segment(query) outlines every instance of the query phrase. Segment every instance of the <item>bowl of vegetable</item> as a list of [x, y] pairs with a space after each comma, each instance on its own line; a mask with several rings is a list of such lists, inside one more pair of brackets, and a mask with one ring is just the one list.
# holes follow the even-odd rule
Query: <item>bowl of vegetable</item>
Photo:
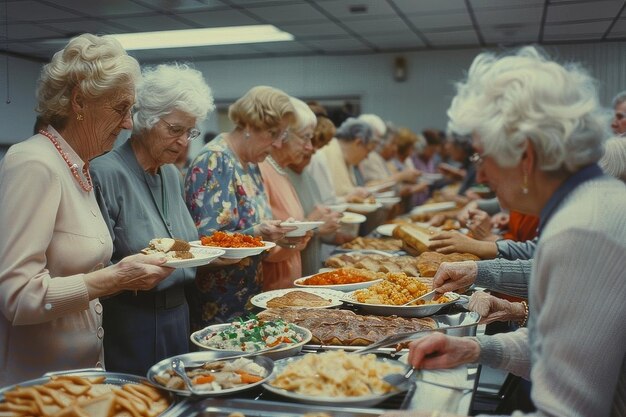
[[[303, 345], [309, 342], [312, 337], [311, 332], [307, 329], [280, 319], [266, 321], [258, 319], [255, 315], [251, 315], [246, 318], [239, 318], [230, 323], [219, 324], [208, 326], [191, 334], [190, 338], [193, 343], [203, 349], [212, 351], [225, 352], [231, 354], [257, 352], [274, 360], [296, 355], [301, 351]], [[274, 347], [282, 343], [284, 347], [276, 348]], [[266, 354], [262, 352], [268, 350]]]

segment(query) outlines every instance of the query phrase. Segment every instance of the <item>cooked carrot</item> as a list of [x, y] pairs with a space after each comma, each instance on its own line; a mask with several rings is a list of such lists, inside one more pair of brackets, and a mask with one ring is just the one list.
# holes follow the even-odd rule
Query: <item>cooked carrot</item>
[[242, 383], [249, 384], [258, 382], [264, 379], [263, 378], [263, 377], [255, 375], [253, 375], [241, 370], [237, 370], [236, 373], [240, 375], [241, 381]]
[[215, 378], [213, 375], [203, 375], [196, 377], [193, 382], [197, 385], [200, 384], [204, 384], [212, 382], [216, 379]]

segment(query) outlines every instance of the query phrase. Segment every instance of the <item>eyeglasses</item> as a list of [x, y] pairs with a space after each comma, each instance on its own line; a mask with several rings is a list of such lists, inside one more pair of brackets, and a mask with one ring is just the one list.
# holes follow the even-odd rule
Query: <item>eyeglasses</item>
[[470, 156], [469, 159], [469, 160], [474, 166], [479, 167], [483, 164], [484, 160], [483, 158], [484, 156], [477, 152], [476, 152]]
[[285, 130], [281, 132], [270, 129], [268, 131], [271, 137], [273, 142], [280, 140], [283, 144], [287, 142], [289, 137], [289, 132], [290, 134], [289, 128], [286, 128]]
[[185, 133], [187, 134], [186, 141], [191, 141], [198, 137], [201, 133], [199, 129], [195, 128], [186, 129], [185, 127], [178, 125], [173, 125], [162, 119], [159, 119], [166, 124], [169, 133], [171, 137], [178, 137]]

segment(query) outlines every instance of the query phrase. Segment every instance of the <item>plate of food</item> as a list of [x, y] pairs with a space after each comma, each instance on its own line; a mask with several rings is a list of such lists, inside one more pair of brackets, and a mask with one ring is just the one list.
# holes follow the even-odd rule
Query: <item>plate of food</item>
[[283, 359], [275, 362], [273, 375], [263, 384], [263, 388], [277, 395], [306, 404], [345, 407], [355, 406], [368, 407], [378, 404], [388, 398], [408, 390], [409, 383], [399, 387], [388, 384], [383, 379], [386, 375], [403, 372], [405, 366], [393, 359], [383, 358], [378, 358], [373, 354], [350, 354], [340, 350], [318, 353], [311, 353], [301, 356]]
[[456, 208], [456, 203], [451, 201], [447, 202], [428, 203], [413, 208], [410, 213], [412, 215], [442, 211], [451, 210]]
[[402, 199], [399, 197], [376, 197], [376, 202], [381, 204], [385, 207], [390, 207], [401, 202]]
[[9, 411], [7, 415], [18, 416], [36, 415], [41, 416], [61, 415], [66, 416], [128, 416], [138, 412], [144, 415], [160, 415], [175, 405], [173, 395], [150, 385], [145, 377], [127, 374], [92, 370], [70, 370], [47, 374], [42, 377], [0, 389], [0, 408]]
[[331, 210], [337, 212], [344, 212], [348, 208], [348, 204], [346, 203], [339, 203], [341, 204], [337, 204], [325, 205]]
[[304, 236], [307, 231], [315, 229], [324, 224], [324, 221], [302, 221], [290, 220], [288, 221], [284, 221], [280, 223], [280, 226], [287, 227], [296, 227], [297, 229], [290, 231], [285, 234], [286, 237], [297, 237]]
[[350, 212], [344, 212], [342, 217], [338, 220], [342, 223], [349, 224], [359, 224], [364, 222], [367, 220], [366, 216], [365, 216], [361, 214]]
[[193, 247], [190, 243], [180, 239], [170, 238], [156, 238], [151, 239], [147, 247], [140, 252], [146, 254], [156, 254], [163, 255], [168, 259], [164, 266], [175, 268], [181, 268], [196, 267], [208, 264], [220, 256], [224, 255], [225, 251], [218, 248], [203, 248]]
[[[266, 355], [273, 359], [277, 359], [295, 355], [300, 352], [302, 346], [310, 341], [312, 335], [308, 329], [286, 322], [281, 319], [267, 321], [258, 319], [255, 315], [250, 315], [247, 319], [239, 318], [231, 323], [212, 325], [192, 333], [190, 337], [192, 343], [203, 349], [216, 352], [228, 352], [232, 354], [239, 352], [258, 352], [262, 355], [264, 350], [269, 350]], [[279, 344], [284, 344], [284, 347], [274, 348]]]
[[222, 360], [206, 354], [210, 352], [193, 352], [165, 359], [152, 366], [148, 371], [147, 378], [153, 384], [171, 392], [183, 396], [190, 396], [191, 392], [186, 387], [182, 379], [174, 371], [171, 366], [173, 359], [180, 359], [185, 365], [185, 371], [193, 386], [196, 396], [218, 396], [227, 395], [247, 390], [266, 382], [272, 373], [274, 364], [273, 360], [264, 356], [258, 356], [247, 358], [234, 358]]
[[364, 269], [350, 268], [339, 268], [333, 270], [316, 274], [311, 276], [299, 278], [294, 281], [295, 287], [308, 288], [323, 288], [346, 292], [368, 287], [378, 282], [382, 281], [382, 277], [380, 273], [372, 272]]
[[376, 202], [372, 203], [348, 203], [348, 207], [347, 210], [359, 213], [371, 213], [383, 207], [383, 204]]
[[344, 295], [343, 301], [357, 306], [365, 313], [384, 316], [395, 315], [401, 317], [427, 317], [435, 314], [443, 308], [460, 300], [460, 296], [455, 293], [449, 292], [431, 301], [418, 300], [418, 304], [402, 305], [430, 290], [423, 281], [413, 277], [408, 277], [404, 274], [394, 274], [404, 276], [394, 282], [394, 277], [389, 277], [383, 282], [368, 288], [351, 292]]
[[387, 189], [396, 185], [396, 181], [387, 181], [381, 183], [370, 185], [365, 187], [369, 192], [374, 193]]
[[231, 233], [218, 231], [209, 236], [202, 236], [200, 240], [190, 242], [191, 246], [197, 248], [206, 248], [219, 249], [225, 251], [221, 258], [236, 259], [240, 259], [251, 256], [257, 255], [276, 246], [275, 242], [264, 241], [259, 237], [236, 233]]
[[254, 306], [264, 309], [269, 308], [329, 308], [339, 306], [342, 304], [343, 293], [339, 291], [323, 288], [288, 288], [269, 291], [261, 293], [253, 297], [250, 301]]

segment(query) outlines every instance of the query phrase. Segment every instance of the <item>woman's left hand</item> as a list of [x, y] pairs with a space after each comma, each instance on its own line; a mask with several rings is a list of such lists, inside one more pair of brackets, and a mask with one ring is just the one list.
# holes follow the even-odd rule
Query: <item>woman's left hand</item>
[[261, 223], [255, 226], [254, 229], [255, 235], [260, 235], [263, 239], [268, 241], [277, 242], [285, 237], [285, 234], [298, 228], [294, 227], [284, 227], [279, 225], [283, 222], [280, 220], [266, 220]]
[[316, 205], [313, 211], [307, 216], [307, 220], [316, 221], [321, 221], [325, 222], [317, 230], [319, 234], [324, 235], [330, 234], [336, 232], [340, 226], [339, 221], [342, 215], [341, 213], [333, 211], [327, 207], [322, 205]]
[[525, 309], [521, 302], [511, 302], [507, 300], [496, 297], [483, 291], [476, 291], [471, 297], [468, 305], [468, 309], [481, 315], [480, 324], [487, 324], [496, 321], [522, 321], [525, 317]]

